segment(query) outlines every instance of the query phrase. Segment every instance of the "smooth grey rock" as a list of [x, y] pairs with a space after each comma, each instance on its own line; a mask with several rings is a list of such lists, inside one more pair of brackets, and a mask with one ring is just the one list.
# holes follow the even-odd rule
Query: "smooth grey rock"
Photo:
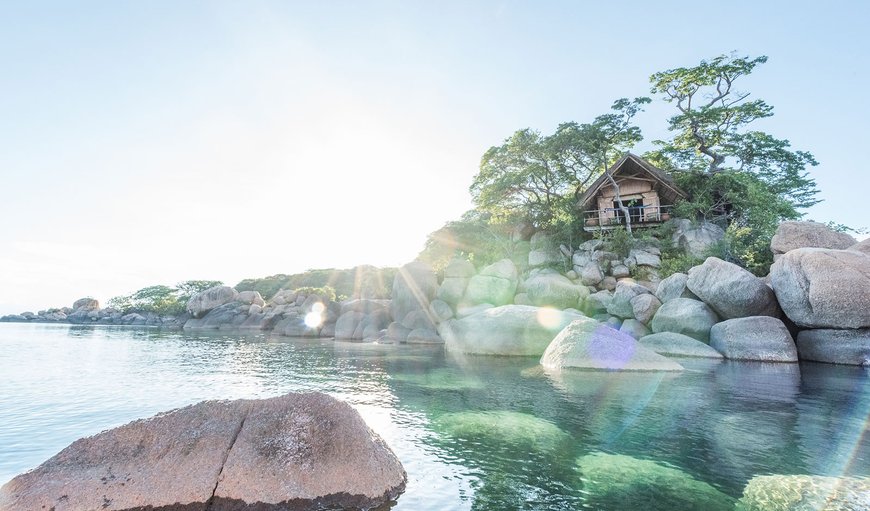
[[676, 298], [665, 303], [659, 308], [650, 325], [654, 333], [667, 332], [681, 333], [704, 342], [709, 340], [710, 330], [719, 319], [715, 312], [702, 302], [687, 298]]
[[402, 343], [406, 342], [408, 336], [411, 330], [397, 322], [394, 322], [388, 325], [386, 336], [391, 339], [397, 342]]
[[441, 300], [437, 299], [431, 302], [429, 309], [430, 317], [437, 322], [444, 321], [453, 318], [453, 311], [449, 304]]
[[261, 306], [265, 305], [265, 301], [263, 299], [261, 295], [258, 291], [243, 291], [238, 293], [237, 301], [251, 305], [256, 305]]
[[428, 310], [430, 301], [434, 298], [438, 288], [438, 283], [434, 272], [430, 266], [418, 261], [401, 266], [394, 277], [391, 298], [390, 311], [394, 320], [402, 321], [409, 312], [417, 310]]
[[630, 301], [634, 316], [636, 320], [644, 324], [649, 324], [662, 304], [660, 300], [654, 295], [647, 293], [643, 293], [633, 297]]
[[463, 301], [471, 305], [489, 303], [497, 306], [512, 303], [518, 283], [518, 273], [516, 267], [510, 259], [503, 259], [482, 269], [480, 273], [469, 280]]
[[682, 334], [671, 332], [663, 332], [644, 336], [639, 341], [642, 345], [651, 350], [662, 355], [669, 356], [696, 357], [723, 359], [723, 355], [708, 345], [691, 337]]
[[563, 263], [563, 255], [556, 249], [542, 249], [538, 250], [531, 250], [528, 255], [528, 265], [533, 268], [542, 266], [557, 265]]
[[444, 278], [470, 278], [476, 274], [476, 270], [473, 264], [468, 260], [461, 258], [452, 258], [444, 270]]
[[763, 316], [780, 317], [780, 310], [774, 292], [762, 280], [741, 267], [714, 257], [708, 257], [704, 263], [689, 270], [686, 285], [689, 290], [710, 307], [723, 319], [729, 319], [752, 316]]
[[673, 242], [689, 254], [695, 257], [705, 257], [710, 249], [725, 237], [725, 231], [720, 227], [714, 224], [707, 222], [702, 222], [697, 225], [686, 219], [674, 219], [675, 229], [673, 235]]
[[85, 297], [86, 298], [81, 298], [75, 301], [72, 306], [73, 311], [85, 311], [100, 310], [99, 301], [93, 298]]
[[662, 303], [669, 301], [676, 298], [690, 298], [698, 300], [700, 299], [686, 287], [688, 275], [684, 273], [675, 273], [660, 281], [658, 285], [655, 293]]
[[868, 238], [847, 248], [848, 250], [861, 252], [869, 256], [870, 256], [870, 238]]
[[651, 333], [650, 329], [645, 324], [638, 320], [634, 319], [626, 319], [621, 324], [618, 331], [626, 334], [637, 340]]
[[613, 298], [612, 293], [605, 290], [590, 294], [585, 300], [583, 309], [585, 313], [590, 316], [597, 314], [606, 312], [608, 306], [611, 302]]
[[470, 278], [460, 277], [446, 277], [439, 287], [436, 295], [437, 299], [441, 300], [447, 303], [452, 307], [457, 306], [461, 301], [464, 295], [469, 282]]
[[608, 311], [611, 315], [618, 316], [622, 318], [634, 318], [634, 311], [630, 301], [638, 295], [651, 293], [648, 289], [633, 282], [625, 281], [619, 281], [616, 285], [615, 291], [611, 302], [608, 306]]
[[213, 310], [225, 304], [237, 301], [238, 293], [234, 288], [227, 286], [216, 286], [196, 294], [188, 301], [186, 308], [189, 313], [195, 318], [201, 318]]
[[556, 273], [540, 273], [531, 277], [524, 282], [523, 287], [528, 298], [532, 305], [541, 306], [549, 306], [561, 309], [579, 307], [581, 303], [589, 294], [585, 287], [576, 285], [563, 275]]
[[355, 339], [354, 335], [363, 319], [366, 317], [366, 313], [352, 311], [348, 311], [339, 317], [335, 325], [335, 331], [334, 335], [336, 339]]
[[681, 365], [643, 347], [634, 339], [628, 335], [620, 332], [589, 318], [582, 318], [572, 322], [559, 333], [547, 347], [539, 363], [547, 370], [586, 369], [600, 370], [675, 371], [684, 370]]
[[599, 284], [604, 279], [604, 275], [597, 263], [590, 263], [583, 267], [579, 275], [582, 285], [590, 285], [594, 286]]
[[433, 330], [435, 329], [435, 319], [428, 310], [418, 310], [409, 312], [400, 322], [403, 326], [412, 330], [422, 328]]
[[658, 255], [650, 253], [644, 250], [632, 249], [629, 254], [629, 257], [633, 258], [635, 262], [638, 266], [647, 266], [655, 268], [659, 268], [661, 265], [661, 259]]
[[339, 315], [352, 311], [355, 312], [370, 313], [389, 310], [390, 304], [390, 300], [378, 299], [368, 299], [361, 298], [357, 299], [353, 299], [341, 302]]
[[522, 356], [540, 356], [557, 333], [574, 319], [585, 318], [582, 314], [524, 305], [507, 305], [488, 309], [460, 319], [449, 320], [439, 325], [438, 332], [446, 343], [446, 348], [451, 351], [467, 353]]
[[613, 265], [610, 272], [613, 277], [617, 279], [625, 278], [630, 276], [630, 271], [629, 267], [623, 264], [619, 264], [617, 265]]
[[870, 366], [870, 329], [845, 330], [841, 329], [817, 329], [813, 330], [803, 330], [797, 334], [796, 345], [800, 359], [827, 363]]
[[583, 243], [578, 246], [578, 251], [590, 253], [600, 249], [604, 243], [601, 239], [592, 239]]
[[856, 243], [855, 239], [847, 233], [836, 232], [825, 224], [809, 221], [787, 221], [780, 224], [771, 240], [770, 247], [774, 255], [774, 260], [778, 260], [781, 255], [798, 248], [808, 248], [847, 249]]
[[767, 316], [756, 316], [731, 319], [715, 324], [710, 331], [710, 345], [729, 359], [736, 360], [746, 360], [772, 362], [797, 362], [798, 358], [795, 344], [788, 330], [781, 320]]
[[797, 325], [810, 328], [870, 328], [870, 256], [857, 251], [814, 248], [799, 248], [786, 253], [771, 266], [771, 284], [784, 313]]
[[459, 319], [476, 314], [495, 307], [493, 304], [485, 303], [474, 305], [464, 305], [457, 308], [456, 312], [455, 317]]
[[606, 276], [603, 280], [599, 287], [604, 290], [613, 291], [615, 290], [618, 280], [612, 276]]
[[409, 332], [406, 338], [406, 342], [409, 344], [441, 344], [445, 343], [435, 330], [426, 328], [418, 328]]
[[[140, 420], [76, 441], [29, 473], [19, 475], [0, 489], [0, 507], [3, 511], [53, 509], [57, 511], [155, 509], [223, 510], [236, 509], [288, 509], [312, 510], [326, 507], [375, 507], [399, 496], [408, 479], [398, 459], [379, 436], [370, 430], [358, 413], [350, 406], [322, 393], [286, 395], [262, 400], [208, 401]], [[314, 466], [318, 477], [311, 477]]]

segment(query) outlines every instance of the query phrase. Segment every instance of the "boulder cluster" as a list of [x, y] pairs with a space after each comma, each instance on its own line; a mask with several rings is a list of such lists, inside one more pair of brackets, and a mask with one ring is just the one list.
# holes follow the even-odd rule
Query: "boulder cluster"
[[[119, 313], [89, 298], [76, 301], [72, 307], [4, 317], [6, 321], [56, 321], [83, 323], [173, 326], [191, 330], [229, 329], [267, 331], [291, 337], [325, 337], [368, 342], [446, 344], [447, 349], [468, 353], [539, 356], [572, 321], [584, 321], [568, 330], [597, 343], [607, 337], [625, 350], [645, 350], [665, 356], [696, 356], [774, 362], [795, 362], [799, 359], [842, 364], [870, 365], [870, 240], [858, 243], [851, 237], [814, 222], [784, 222], [770, 243], [776, 260], [769, 275], [763, 279], [734, 264], [711, 256], [686, 272], [660, 278], [661, 252], [653, 243], [636, 245], [621, 257], [598, 238], [581, 244], [576, 250], [556, 246], [547, 236], [536, 232], [517, 255], [478, 267], [466, 259], [452, 259], [440, 275], [423, 262], [412, 262], [397, 270], [389, 299], [357, 297], [339, 302], [318, 290], [281, 290], [266, 301], [257, 291], [240, 291], [221, 285], [194, 295], [187, 305], [187, 314], [179, 317]], [[678, 221], [673, 242], [694, 254], [718, 240], [722, 233], [711, 226]], [[618, 362], [575, 362], [578, 367], [619, 366]], [[562, 345], [582, 351], [593, 347], [563, 339]], [[549, 365], [560, 368], [565, 363], [549, 361]], [[637, 360], [624, 368], [644, 366]]]
[[101, 308], [98, 300], [88, 297], [75, 300], [71, 307], [53, 308], [39, 311], [35, 314], [29, 311], [0, 317], [0, 322], [68, 323], [77, 324], [154, 326], [168, 328], [181, 328], [189, 316], [160, 315], [153, 313], [124, 313], [112, 307]]

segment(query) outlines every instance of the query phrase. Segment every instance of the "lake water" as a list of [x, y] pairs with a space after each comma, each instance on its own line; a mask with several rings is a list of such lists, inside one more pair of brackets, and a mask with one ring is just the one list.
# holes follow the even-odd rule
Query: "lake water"
[[870, 371], [861, 368], [815, 364], [762, 364], [680, 359], [689, 370], [681, 374], [578, 372], [549, 375], [540, 370], [535, 358], [453, 356], [436, 347], [377, 345], [225, 333], [195, 334], [118, 327], [0, 324], [0, 484], [42, 462], [76, 439], [162, 411], [208, 399], [267, 397], [293, 391], [322, 391], [352, 404], [399, 456], [409, 476], [407, 489], [392, 510], [625, 509], [710, 509], [709, 497], [720, 498], [729, 507], [751, 477], [761, 474], [869, 475], [870, 441], [865, 434], [870, 407]]

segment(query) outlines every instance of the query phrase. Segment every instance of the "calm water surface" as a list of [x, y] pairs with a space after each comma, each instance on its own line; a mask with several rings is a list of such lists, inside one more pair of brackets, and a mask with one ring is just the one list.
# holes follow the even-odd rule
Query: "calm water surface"
[[[409, 485], [392, 510], [505, 509], [658, 509], [647, 497], [632, 501], [633, 483], [639, 481], [668, 485], [695, 480], [719, 496], [738, 498], [747, 481], [758, 474], [870, 475], [870, 440], [864, 435], [870, 408], [870, 372], [864, 369], [817, 364], [757, 364], [681, 359], [691, 370], [679, 375], [579, 372], [547, 375], [538, 368], [536, 359], [454, 356], [432, 347], [372, 345], [237, 334], [194, 334], [116, 327], [0, 324], [0, 484], [42, 462], [76, 439], [162, 411], [205, 400], [275, 396], [290, 391], [323, 391], [352, 404], [397, 453], [409, 475]], [[607, 468], [607, 482], [596, 478], [596, 466]], [[683, 492], [697, 491], [691, 483]]]

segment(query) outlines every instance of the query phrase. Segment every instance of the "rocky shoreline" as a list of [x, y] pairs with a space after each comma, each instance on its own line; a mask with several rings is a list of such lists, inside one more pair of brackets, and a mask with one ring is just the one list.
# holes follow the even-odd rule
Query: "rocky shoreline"
[[[56, 322], [83, 324], [147, 325], [190, 330], [233, 330], [267, 332], [292, 337], [316, 337], [367, 342], [444, 344], [447, 350], [481, 354], [541, 356], [559, 333], [573, 321], [595, 321], [580, 329], [604, 342], [617, 343], [636, 354], [647, 350], [665, 356], [696, 356], [770, 362], [796, 362], [800, 360], [870, 366], [870, 240], [858, 243], [851, 237], [814, 222], [784, 222], [770, 244], [776, 260], [768, 277], [760, 278], [734, 264], [712, 257], [687, 272], [658, 278], [662, 254], [654, 244], [632, 248], [625, 258], [607, 250], [603, 240], [589, 240], [575, 250], [551, 248], [554, 244], [540, 233], [532, 236], [526, 253], [479, 268], [464, 259], [453, 259], [439, 276], [426, 264], [412, 261], [397, 272], [389, 299], [355, 298], [339, 302], [314, 291], [281, 290], [267, 301], [256, 291], [240, 291], [222, 285], [192, 296], [185, 315], [175, 316], [124, 314], [85, 297], [71, 307], [3, 317], [1, 321]], [[682, 224], [673, 239], [688, 252], [699, 252], [716, 241], [718, 235], [710, 226]], [[551, 266], [570, 262], [570, 270], [562, 273]], [[629, 369], [628, 364], [605, 366], [610, 369]]]

